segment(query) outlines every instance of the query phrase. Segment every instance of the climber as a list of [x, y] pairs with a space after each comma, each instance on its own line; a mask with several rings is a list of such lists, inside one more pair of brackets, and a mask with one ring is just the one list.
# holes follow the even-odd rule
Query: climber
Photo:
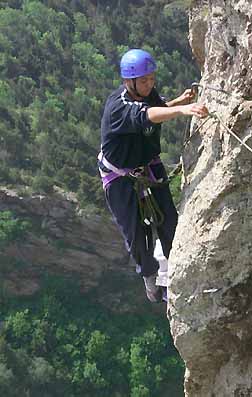
[[[161, 123], [180, 116], [195, 116], [203, 119], [209, 114], [206, 106], [190, 102], [194, 97], [193, 91], [188, 89], [177, 98], [167, 102], [159, 95], [155, 87], [155, 72], [157, 68], [156, 62], [148, 52], [140, 49], [132, 49], [125, 53], [121, 60], [120, 67], [123, 84], [108, 97], [101, 123], [101, 151], [98, 157], [98, 164], [105, 192], [106, 201], [116, 223], [125, 240], [126, 246], [136, 264], [136, 270], [143, 278], [148, 299], [152, 302], [160, 302], [165, 299], [165, 291], [161, 287], [156, 285], [156, 277], [159, 265], [153, 254], [154, 250], [153, 237], [153, 219], [157, 217], [155, 228], [161, 243], [164, 255], [168, 259], [177, 223], [177, 214], [168, 185], [166, 171], [159, 157], [160, 153], [160, 137]], [[143, 209], [145, 200], [149, 205], [149, 214], [145, 214]], [[138, 188], [143, 183], [142, 193]]]

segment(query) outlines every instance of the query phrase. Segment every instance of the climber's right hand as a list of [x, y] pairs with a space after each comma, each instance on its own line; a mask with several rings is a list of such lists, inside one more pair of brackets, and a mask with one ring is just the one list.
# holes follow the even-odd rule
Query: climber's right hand
[[204, 118], [208, 116], [209, 114], [207, 107], [203, 104], [193, 103], [191, 104], [182, 106], [182, 113], [187, 116], [194, 116], [200, 118]]

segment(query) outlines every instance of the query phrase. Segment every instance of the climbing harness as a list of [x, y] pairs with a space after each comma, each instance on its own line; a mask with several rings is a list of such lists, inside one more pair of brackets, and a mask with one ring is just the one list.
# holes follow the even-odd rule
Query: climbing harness
[[163, 181], [163, 179], [157, 180], [153, 174], [150, 166], [144, 166], [129, 173], [127, 176], [129, 178], [133, 181], [133, 186], [136, 192], [138, 204], [140, 219], [141, 224], [145, 227], [145, 241], [147, 252], [150, 245], [150, 240], [152, 240], [152, 234], [150, 234], [150, 227], [153, 226], [157, 228], [164, 222], [164, 215], [159, 206], [152, 192], [151, 188], [159, 188], [169, 183], [169, 181]]
[[116, 178], [123, 177], [121, 176], [130, 178], [133, 182], [133, 186], [136, 192], [141, 222], [145, 226], [149, 226], [152, 224], [157, 227], [162, 224], [164, 220], [164, 216], [157, 203], [151, 191], [152, 188], [159, 188], [169, 183], [169, 178], [166, 182], [163, 179], [157, 180], [151, 169], [151, 165], [156, 165], [162, 163], [159, 157], [154, 159], [146, 166], [139, 167], [134, 169], [120, 169], [112, 165], [105, 157], [101, 150], [98, 156], [99, 161], [106, 167], [108, 172], [104, 172], [100, 167], [100, 172], [102, 179], [104, 191]]
[[169, 183], [168, 181], [156, 180], [149, 166], [145, 166], [139, 171], [129, 172], [128, 177], [133, 181], [133, 185], [136, 192], [139, 208], [141, 223], [144, 225], [150, 226], [152, 224], [157, 227], [161, 225], [164, 220], [164, 216], [157, 203], [152, 193], [151, 188], [159, 188]]

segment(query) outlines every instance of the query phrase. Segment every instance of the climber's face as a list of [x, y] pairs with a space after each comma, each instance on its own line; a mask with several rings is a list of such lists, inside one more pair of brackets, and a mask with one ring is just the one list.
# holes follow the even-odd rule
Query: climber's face
[[[151, 92], [155, 84], [155, 72], [139, 77], [135, 79], [135, 86], [134, 84], [134, 80], [130, 79], [125, 79], [125, 82], [128, 89], [133, 96], [138, 98], [147, 97]], [[136, 90], [139, 95], [136, 95], [135, 90], [136, 87]]]
[[146, 97], [149, 95], [155, 84], [155, 74], [153, 73], [137, 78], [136, 81], [136, 87], [137, 91], [142, 97]]

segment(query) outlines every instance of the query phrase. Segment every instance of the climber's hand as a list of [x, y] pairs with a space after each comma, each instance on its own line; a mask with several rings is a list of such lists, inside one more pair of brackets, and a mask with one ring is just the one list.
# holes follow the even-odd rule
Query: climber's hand
[[184, 115], [191, 116], [195, 116], [199, 118], [204, 118], [208, 116], [209, 114], [207, 107], [203, 104], [193, 103], [191, 104], [182, 106], [182, 111]]
[[190, 103], [195, 97], [195, 91], [191, 89], [186, 89], [181, 95], [174, 100], [176, 106], [177, 105], [186, 105]]

